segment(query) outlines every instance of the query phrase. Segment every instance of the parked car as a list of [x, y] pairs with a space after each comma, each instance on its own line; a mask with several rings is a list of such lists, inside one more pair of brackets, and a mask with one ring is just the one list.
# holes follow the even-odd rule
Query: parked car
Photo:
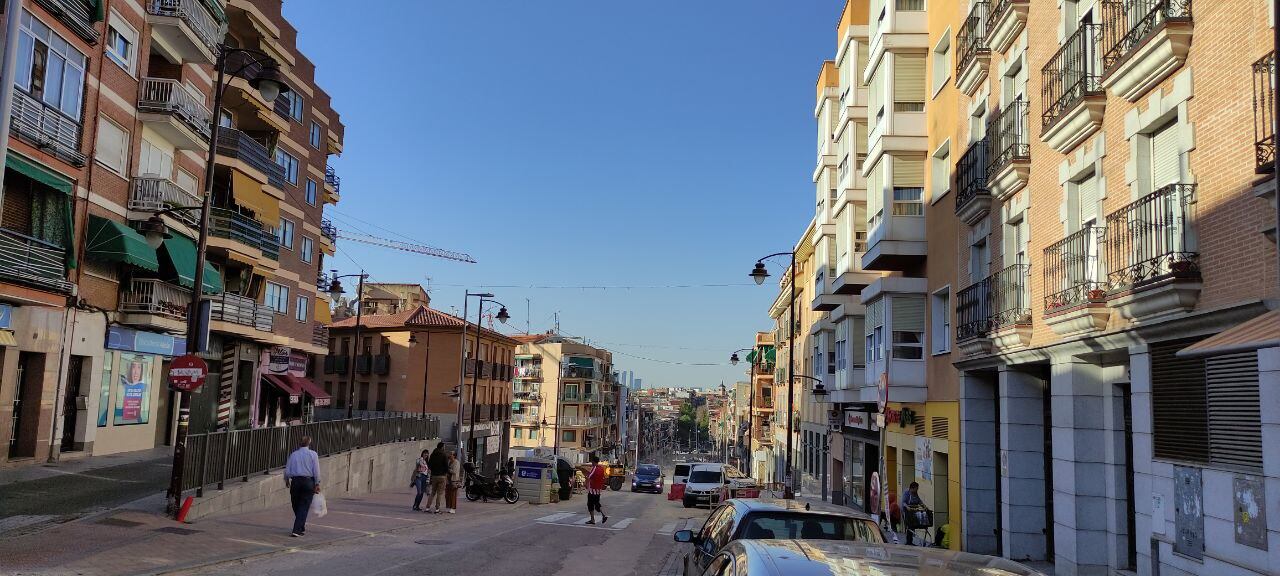
[[654, 464], [639, 464], [633, 474], [631, 488], [631, 492], [647, 491], [659, 494], [663, 494], [665, 476], [658, 465]]
[[904, 575], [955, 576], [979, 574], [986, 576], [1044, 576], [1039, 572], [1014, 561], [996, 557], [934, 548], [826, 540], [737, 540], [724, 547], [700, 574], [704, 576], [826, 576], [837, 574], [841, 576], [863, 576]]
[[675, 464], [672, 480], [672, 484], [686, 484], [692, 464], [686, 462], [681, 462]]
[[761, 539], [845, 540], [879, 544], [884, 543], [885, 539], [874, 519], [867, 514], [845, 507], [822, 503], [777, 499], [745, 498], [727, 500], [712, 512], [699, 531], [683, 530], [674, 533], [674, 540], [692, 544], [694, 548], [685, 558], [684, 575], [691, 576], [701, 574], [721, 550], [732, 541], [743, 539]]
[[736, 468], [731, 465], [719, 463], [700, 463], [692, 465], [689, 478], [682, 499], [684, 507], [688, 508], [704, 504], [713, 506], [719, 502], [727, 492], [726, 488], [733, 490], [755, 486], [754, 480], [747, 477]]

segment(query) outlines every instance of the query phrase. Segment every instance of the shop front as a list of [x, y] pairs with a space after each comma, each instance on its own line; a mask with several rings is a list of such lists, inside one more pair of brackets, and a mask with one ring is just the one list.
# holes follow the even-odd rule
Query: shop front
[[255, 410], [255, 422], [260, 426], [280, 426], [313, 422], [315, 408], [328, 406], [331, 402], [331, 395], [306, 377], [310, 357], [308, 353], [281, 346], [276, 346], [262, 351], [259, 365], [262, 370]]
[[934, 511], [935, 529], [947, 525], [952, 547], [957, 547], [961, 541], [959, 520], [961, 512], [959, 442], [952, 442], [951, 430], [956, 430], [958, 408], [955, 402], [932, 402], [925, 404], [904, 404], [890, 403], [884, 414], [884, 451], [887, 489], [890, 502], [900, 502], [912, 482], [919, 483], [919, 495], [927, 507]]
[[833, 477], [841, 479], [843, 504], [856, 509], [872, 514], [878, 513], [880, 509], [878, 498], [880, 491], [878, 484], [880, 456], [879, 428], [874, 423], [871, 415], [865, 412], [846, 411], [844, 416], [841, 428], [843, 440], [842, 461], [838, 463], [839, 470], [833, 472]]
[[[464, 424], [461, 429], [463, 440], [468, 442], [465, 454], [469, 455], [474, 454], [479, 467], [486, 473], [496, 470], [500, 462], [504, 429], [504, 422], [496, 421], [488, 421], [474, 424], [474, 432], [472, 432], [472, 423]], [[468, 460], [472, 459], [468, 455]]]
[[144, 449], [170, 444], [174, 431], [176, 407], [175, 395], [166, 388], [164, 375], [173, 356], [185, 352], [185, 338], [111, 325], [107, 331], [96, 401], [96, 432], [94, 436], [93, 452], [100, 455]]

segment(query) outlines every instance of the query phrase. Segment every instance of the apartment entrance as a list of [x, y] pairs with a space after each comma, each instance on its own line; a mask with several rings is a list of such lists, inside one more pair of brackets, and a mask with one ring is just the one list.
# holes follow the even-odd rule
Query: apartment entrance
[[8, 453], [9, 459], [34, 457], [38, 433], [40, 402], [43, 391], [45, 353], [20, 352], [19, 357]]
[[62, 432], [60, 452], [68, 452], [83, 450], [83, 444], [75, 441], [81, 407], [82, 385], [83, 368], [86, 357], [72, 355], [69, 360], [67, 375], [67, 388], [64, 396], [63, 407]]

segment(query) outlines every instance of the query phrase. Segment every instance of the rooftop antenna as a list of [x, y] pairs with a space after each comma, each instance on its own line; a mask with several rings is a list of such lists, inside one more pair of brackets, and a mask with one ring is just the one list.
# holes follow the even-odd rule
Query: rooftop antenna
[[530, 299], [526, 297], [526, 316], [525, 314], [526, 322], [526, 327], [525, 334], [529, 334], [531, 329], [530, 322], [531, 315], [530, 308]]

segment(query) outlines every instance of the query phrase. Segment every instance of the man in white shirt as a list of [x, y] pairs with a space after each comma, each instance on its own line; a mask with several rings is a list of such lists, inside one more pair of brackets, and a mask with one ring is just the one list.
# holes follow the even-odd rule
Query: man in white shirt
[[299, 537], [305, 535], [305, 524], [314, 495], [320, 493], [320, 468], [318, 454], [310, 448], [311, 438], [303, 435], [297, 449], [290, 454], [285, 467], [284, 478], [286, 485], [290, 491], [291, 502], [295, 518], [291, 537]]

